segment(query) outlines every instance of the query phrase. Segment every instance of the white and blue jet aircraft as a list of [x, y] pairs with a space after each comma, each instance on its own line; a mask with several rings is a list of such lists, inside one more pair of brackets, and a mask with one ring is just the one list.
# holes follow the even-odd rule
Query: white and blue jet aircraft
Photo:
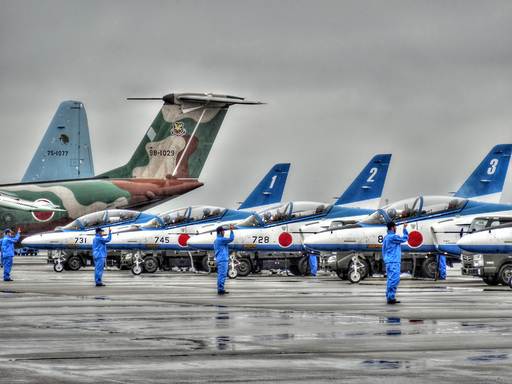
[[[290, 163], [275, 164], [242, 204], [238, 210], [233, 210], [211, 206], [189, 206], [176, 209], [158, 215], [154, 215], [132, 211], [138, 214], [136, 222], [127, 222], [123, 225], [117, 220], [113, 222], [109, 217], [119, 217], [119, 212], [128, 212], [130, 211], [108, 210], [98, 212], [79, 218], [65, 227], [51, 231], [29, 236], [22, 241], [23, 245], [30, 248], [54, 250], [91, 250], [96, 228], [116, 225], [112, 232], [112, 241], [106, 245], [109, 249], [147, 251], [151, 252], [172, 250], [177, 251], [189, 251], [194, 249], [186, 247], [188, 238], [196, 233], [197, 228], [209, 225], [216, 227], [220, 221], [237, 221], [249, 216], [251, 212], [245, 210], [272, 204], [281, 200], [289, 171]], [[59, 254], [58, 258], [63, 265], [75, 270], [86, 264], [86, 259], [77, 259], [76, 255], [65, 255]], [[158, 266], [158, 261], [152, 258], [143, 264], [148, 264], [147, 270], [155, 271], [154, 266]], [[208, 262], [201, 256], [200, 264]]]
[[[348, 222], [355, 222], [373, 212], [378, 207], [385, 181], [391, 158], [391, 154], [381, 154], [374, 157], [370, 161], [344, 193], [334, 204], [330, 204], [315, 202], [290, 202], [274, 205], [251, 215], [246, 219], [236, 224], [235, 240], [229, 244], [229, 250], [251, 252], [261, 251], [268, 252], [304, 252], [303, 241], [305, 237], [334, 225], [339, 226], [344, 225]], [[203, 250], [213, 250], [213, 244], [216, 234], [213, 230], [189, 239], [188, 244], [192, 247]]]
[[511, 155], [512, 145], [505, 144], [494, 147], [454, 196], [420, 196], [396, 202], [379, 209], [357, 224], [338, 229], [331, 229], [308, 237], [304, 243], [307, 248], [320, 252], [336, 252], [359, 253], [365, 262], [365, 267], [370, 267], [370, 272], [379, 268], [373, 259], [366, 257], [364, 253], [380, 251], [383, 239], [387, 232], [386, 224], [391, 221], [396, 222], [397, 227], [408, 221], [409, 240], [401, 246], [403, 253], [412, 255], [413, 259], [419, 256], [414, 265], [421, 268], [427, 277], [432, 277], [431, 272], [438, 269], [436, 255], [447, 255], [459, 261], [461, 252], [457, 242], [463, 233], [467, 231], [473, 219], [486, 213], [494, 215], [512, 214], [512, 206], [498, 203], [501, 195]]

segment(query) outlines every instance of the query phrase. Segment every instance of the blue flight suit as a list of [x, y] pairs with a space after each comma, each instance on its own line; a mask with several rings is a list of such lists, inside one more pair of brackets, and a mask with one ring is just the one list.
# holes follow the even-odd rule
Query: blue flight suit
[[439, 255], [438, 257], [438, 261], [439, 277], [444, 280], [446, 279], [446, 256], [442, 255]]
[[314, 276], [316, 276], [317, 270], [317, 256], [314, 254], [310, 254], [309, 257], [310, 273]]
[[111, 233], [105, 238], [100, 234], [98, 232], [93, 240], [93, 254], [95, 265], [95, 280], [96, 284], [102, 284], [102, 276], [104, 269], [104, 265], [106, 257], [107, 257], [106, 244], [111, 241]]
[[395, 295], [400, 281], [400, 276], [401, 270], [400, 266], [401, 262], [401, 244], [407, 241], [409, 237], [407, 230], [404, 227], [403, 233], [403, 237], [398, 236], [394, 231], [388, 229], [387, 234], [384, 238], [382, 246], [382, 254], [386, 266], [387, 282], [386, 299], [389, 302], [395, 299]]
[[10, 281], [10, 273], [12, 266], [13, 259], [14, 253], [14, 244], [18, 241], [20, 237], [20, 232], [15, 237], [11, 237], [7, 234], [3, 237], [1, 247], [1, 251], [4, 267], [4, 281]]
[[215, 241], [214, 242], [214, 250], [218, 269], [217, 280], [217, 287], [219, 292], [224, 291], [225, 280], [227, 275], [229, 258], [229, 253], [228, 244], [234, 240], [234, 231], [231, 231], [231, 234], [229, 238], [225, 238], [222, 234], [218, 233]]

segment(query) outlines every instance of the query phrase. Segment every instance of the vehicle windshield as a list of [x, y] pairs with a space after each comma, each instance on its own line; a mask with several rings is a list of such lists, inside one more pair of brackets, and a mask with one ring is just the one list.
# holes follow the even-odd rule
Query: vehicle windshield
[[505, 217], [499, 218], [501, 217], [491, 218], [486, 217], [484, 218], [475, 218], [472, 222], [469, 228], [468, 232], [474, 232], [497, 227], [500, 226], [507, 226], [512, 224], [512, 217]]
[[475, 219], [474, 219], [469, 228], [469, 233], [479, 231], [485, 229], [488, 219], [486, 218], [477, 218]]

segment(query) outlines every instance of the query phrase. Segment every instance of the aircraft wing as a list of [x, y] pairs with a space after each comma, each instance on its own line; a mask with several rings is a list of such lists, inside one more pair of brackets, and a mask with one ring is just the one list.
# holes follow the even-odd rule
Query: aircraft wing
[[0, 191], [0, 208], [12, 209], [17, 210], [32, 212], [49, 212], [66, 211], [60, 207], [49, 202], [44, 200], [35, 201], [31, 201], [22, 199], [16, 197], [13, 193], [5, 191]]

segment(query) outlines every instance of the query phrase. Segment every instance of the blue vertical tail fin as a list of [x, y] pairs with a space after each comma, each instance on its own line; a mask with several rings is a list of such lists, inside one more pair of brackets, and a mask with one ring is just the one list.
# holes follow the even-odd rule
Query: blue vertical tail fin
[[512, 148], [512, 144], [502, 144], [494, 147], [483, 160], [462, 186], [455, 194], [456, 197], [467, 198], [479, 201], [486, 202], [498, 203], [500, 200], [510, 160]]
[[290, 163], [275, 164], [253, 191], [241, 205], [238, 209], [249, 209], [255, 207], [276, 203], [281, 201], [290, 166]]
[[351, 206], [368, 209], [377, 209], [379, 205], [391, 158], [391, 154], [380, 154], [371, 159], [371, 160], [338, 200], [336, 201], [335, 205]]
[[76, 101], [65, 101], [60, 104], [21, 182], [50, 181], [94, 177], [94, 170], [86, 112], [83, 103]]

